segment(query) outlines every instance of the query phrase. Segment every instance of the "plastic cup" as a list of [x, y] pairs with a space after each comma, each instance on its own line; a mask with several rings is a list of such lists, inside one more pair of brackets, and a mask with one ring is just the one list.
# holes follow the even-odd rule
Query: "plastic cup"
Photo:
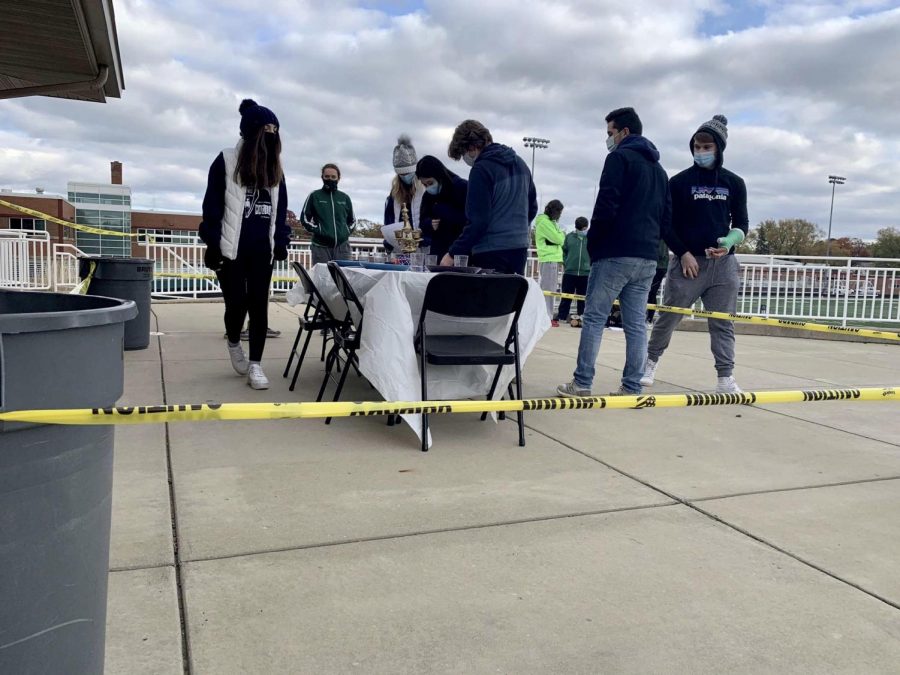
[[460, 268], [468, 266], [468, 260], [469, 256], [465, 255], [454, 255], [453, 258], [453, 263], [454, 267], [460, 267]]
[[438, 264], [437, 255], [426, 255], [424, 259], [424, 263], [426, 267], [429, 266], [435, 266]]

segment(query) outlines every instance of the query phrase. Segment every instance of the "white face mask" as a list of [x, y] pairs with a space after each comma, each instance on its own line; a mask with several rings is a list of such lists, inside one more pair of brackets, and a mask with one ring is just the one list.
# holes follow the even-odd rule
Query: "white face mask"
[[471, 168], [474, 164], [476, 158], [472, 156], [467, 153], [465, 153], [462, 157], [463, 161]]
[[618, 132], [614, 134], [607, 137], [606, 142], [607, 148], [610, 153], [618, 146], [618, 142], [615, 141], [615, 138]]

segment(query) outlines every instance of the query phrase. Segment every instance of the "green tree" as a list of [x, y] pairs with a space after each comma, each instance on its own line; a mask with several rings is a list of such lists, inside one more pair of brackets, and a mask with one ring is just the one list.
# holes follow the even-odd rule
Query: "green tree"
[[809, 255], [814, 254], [817, 243], [821, 238], [822, 233], [816, 224], [802, 219], [782, 219], [777, 221], [770, 219], [760, 223], [753, 232], [755, 236], [755, 252], [759, 254], [778, 255]]
[[357, 225], [354, 234], [355, 237], [362, 237], [382, 239], [383, 237], [381, 230], [382, 224], [366, 219], [359, 218], [361, 219], [357, 219]]
[[893, 227], [888, 227], [878, 230], [876, 241], [872, 247], [872, 254], [874, 257], [887, 258], [900, 258], [900, 229]]

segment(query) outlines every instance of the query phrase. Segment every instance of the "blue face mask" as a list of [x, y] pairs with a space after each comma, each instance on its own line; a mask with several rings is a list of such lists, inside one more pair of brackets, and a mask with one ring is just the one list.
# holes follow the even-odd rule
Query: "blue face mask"
[[702, 168], [709, 169], [713, 167], [716, 160], [716, 156], [715, 152], [699, 153], [695, 152], [693, 156], [696, 164]]
[[440, 183], [435, 183], [425, 188], [428, 194], [435, 195], [439, 194], [441, 190], [441, 186]]
[[415, 178], [415, 173], [409, 173], [405, 174], [400, 174], [399, 177], [404, 184], [410, 185], [414, 182]]

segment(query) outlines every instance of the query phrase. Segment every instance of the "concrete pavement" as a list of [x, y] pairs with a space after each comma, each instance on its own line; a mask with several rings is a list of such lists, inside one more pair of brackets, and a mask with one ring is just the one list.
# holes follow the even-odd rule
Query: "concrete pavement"
[[[407, 427], [387, 427], [383, 418], [256, 422], [178, 424], [117, 429], [107, 649], [107, 673], [299, 673], [896, 672], [900, 657], [900, 589], [895, 572], [900, 555], [900, 429], [897, 404], [832, 402], [775, 406], [528, 413], [527, 447], [519, 449], [513, 423], [480, 422], [475, 414], [433, 417], [434, 448], [425, 454]], [[267, 392], [251, 391], [226, 362], [219, 304], [155, 304], [159, 333], [148, 350], [127, 353], [125, 403], [313, 400], [321, 378], [321, 362], [308, 357], [295, 393], [280, 376], [296, 329], [296, 312], [283, 304], [272, 305], [272, 322], [284, 335], [268, 342], [263, 364], [273, 387]], [[739, 335], [736, 377], [745, 390], [900, 384], [898, 346]], [[655, 392], [711, 390], [716, 379], [705, 333], [678, 332], [660, 367]], [[565, 327], [549, 331], [524, 366], [526, 396], [548, 396], [571, 374], [579, 330]], [[605, 334], [595, 392], [615, 391], [625, 353], [622, 333]], [[365, 401], [378, 396], [365, 382], [351, 376], [345, 398]]]

